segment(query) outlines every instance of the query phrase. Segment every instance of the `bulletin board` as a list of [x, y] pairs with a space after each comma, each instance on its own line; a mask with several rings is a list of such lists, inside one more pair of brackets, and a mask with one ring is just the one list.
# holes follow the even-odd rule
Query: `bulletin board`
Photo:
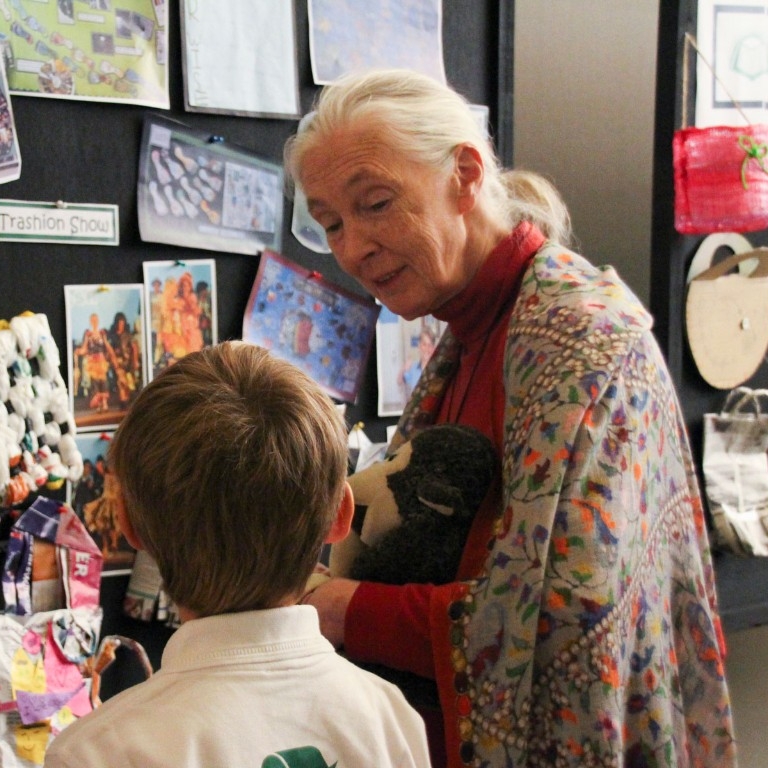
[[[674, 228], [673, 136], [676, 130], [682, 127], [684, 114], [695, 115], [696, 71], [696, 55], [689, 55], [687, 73], [684, 66], [685, 32], [697, 36], [697, 0], [660, 2], [654, 157], [651, 282], [650, 308], [655, 320], [656, 335], [664, 352], [680, 398], [701, 482], [704, 413], [719, 413], [727, 392], [712, 387], [701, 376], [688, 346], [685, 328], [685, 305], [687, 277], [691, 262], [705, 236], [681, 235]], [[768, 557], [745, 558], [723, 553], [715, 553], [715, 569], [724, 627], [733, 630], [768, 623]], [[744, 385], [753, 388], [768, 387], [768, 364], [764, 361]], [[768, 245], [768, 231], [743, 233], [754, 247]]]
[[[12, 102], [22, 159], [21, 178], [0, 185], [0, 199], [32, 201], [111, 204], [119, 207], [119, 246], [21, 242], [0, 242], [0, 267], [3, 276], [0, 297], [0, 317], [8, 319], [28, 309], [46, 315], [66, 368], [66, 343], [64, 284], [140, 283], [143, 279], [142, 264], [147, 261], [184, 260], [215, 258], [218, 292], [218, 339], [241, 338], [244, 311], [259, 267], [259, 256], [196, 249], [140, 240], [136, 196], [142, 126], [148, 112], [172, 119], [279, 164], [285, 140], [296, 130], [297, 120], [185, 111], [182, 64], [179, 0], [168, 0], [168, 68], [170, 110], [155, 110], [139, 105], [13, 96]], [[504, 162], [511, 161], [512, 0], [480, 0], [470, 3], [443, 2], [444, 64], [448, 81], [472, 103], [488, 105], [492, 133]], [[115, 577], [103, 580], [102, 601], [105, 611], [103, 633], [121, 633], [144, 643], [155, 666], [170, 630], [125, 618], [119, 609], [126, 580]], [[281, 254], [351, 292], [362, 290], [338, 269], [330, 255], [315, 254], [302, 246], [290, 233], [291, 203], [286, 201]], [[377, 419], [375, 355], [370, 355], [359, 399], [346, 410], [349, 423], [363, 421], [371, 440], [383, 441], [386, 427], [396, 419]], [[318, 90], [311, 77], [306, 0], [295, 0], [299, 90], [302, 113], [308, 111]]]

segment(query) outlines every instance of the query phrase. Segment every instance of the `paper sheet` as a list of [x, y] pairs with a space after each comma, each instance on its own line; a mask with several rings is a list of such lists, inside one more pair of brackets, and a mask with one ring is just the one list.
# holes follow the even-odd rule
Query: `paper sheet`
[[188, 111], [215, 112], [280, 117], [299, 117], [299, 108], [293, 2], [269, 0], [229, 0], [225, 3], [204, 3], [197, 0], [181, 0], [182, 42], [185, 88], [185, 106]]

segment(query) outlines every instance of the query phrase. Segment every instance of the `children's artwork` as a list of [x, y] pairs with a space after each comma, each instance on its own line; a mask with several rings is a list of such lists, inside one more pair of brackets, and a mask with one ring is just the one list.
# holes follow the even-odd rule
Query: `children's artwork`
[[148, 364], [149, 380], [153, 379], [159, 372], [187, 354], [215, 344], [218, 336], [217, 325], [216, 280], [215, 262], [212, 258], [202, 260], [143, 262], [145, 299], [148, 315], [146, 327], [146, 347], [148, 351]]
[[308, 5], [311, 65], [315, 84], [327, 84], [348, 72], [379, 67], [395, 67], [416, 70], [445, 83], [442, 43], [442, 0], [369, 0], [365, 4], [355, 0], [309, 0]]
[[0, 183], [16, 180], [20, 177], [21, 169], [21, 159], [8, 85], [5, 73], [4, 60], [4, 53], [5, 47], [0, 39]]
[[[170, 107], [167, 64], [167, 29], [165, 25], [164, 1], [159, 4], [154, 0], [127, 0], [118, 4], [110, 0], [51, 0], [32, 2], [17, 0], [0, 0], [0, 39], [8, 40], [7, 73], [11, 92], [17, 94], [83, 100], [95, 100], [144, 105], [166, 109]], [[160, 4], [163, 13], [156, 13]]]
[[118, 425], [146, 381], [146, 370], [143, 334], [144, 313], [143, 284], [112, 284], [107, 285], [69, 285], [64, 287], [65, 297], [69, 368], [69, 389], [76, 426], [81, 431], [101, 430]]
[[695, 126], [702, 127], [725, 125], [736, 126], [768, 122], [768, 3], [739, 0], [699, 0], [697, 11], [697, 27], [696, 46], [698, 53], [690, 50], [691, 65], [696, 57], [696, 107]]
[[225, 3], [202, 3], [195, 0], [181, 0], [182, 61], [184, 74], [185, 110], [195, 112], [207, 112], [282, 118], [297, 118], [299, 114], [298, 78], [296, 54], [294, 2], [267, 0], [229, 0]]
[[280, 165], [261, 158], [248, 150], [228, 144], [221, 138], [155, 115], [145, 117], [139, 162], [138, 201], [139, 230], [142, 240], [210, 250], [254, 255], [265, 247], [280, 249], [283, 212], [283, 171]]
[[376, 339], [378, 382], [378, 416], [395, 416], [401, 414], [424, 368], [432, 355], [439, 339], [446, 327], [446, 323], [439, 321], [430, 315], [410, 321], [404, 320], [383, 306], [376, 327]]
[[325, 279], [317, 272], [309, 271], [274, 252], [265, 251], [261, 258], [257, 275], [245, 310], [242, 335], [243, 339], [268, 349], [278, 356], [296, 365], [316, 381], [329, 395], [337, 400], [354, 403], [357, 397], [374, 334], [379, 308], [373, 300], [349, 292]]
[[129, 572], [135, 556], [135, 552], [120, 531], [116, 516], [116, 506], [114, 498], [114, 492], [107, 474], [107, 463], [109, 443], [113, 435], [112, 431], [99, 433], [81, 433], [76, 436], [76, 441], [83, 458], [83, 473], [78, 481], [71, 484], [70, 495], [70, 504], [84, 524], [102, 553], [103, 561], [103, 576], [111, 576]]

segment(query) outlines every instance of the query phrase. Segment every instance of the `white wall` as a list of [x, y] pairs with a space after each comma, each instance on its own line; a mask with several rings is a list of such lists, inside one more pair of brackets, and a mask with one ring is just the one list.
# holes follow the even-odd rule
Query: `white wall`
[[[559, 188], [569, 206], [580, 251], [594, 263], [612, 263], [647, 305], [650, 289], [651, 200], [656, 48], [658, 3], [653, 0], [515, 0], [514, 83], [514, 129], [513, 142], [515, 165], [545, 173]], [[741, 768], [766, 768], [764, 734], [768, 732], [768, 707], [764, 704], [768, 685], [768, 626], [728, 634], [727, 668]]]

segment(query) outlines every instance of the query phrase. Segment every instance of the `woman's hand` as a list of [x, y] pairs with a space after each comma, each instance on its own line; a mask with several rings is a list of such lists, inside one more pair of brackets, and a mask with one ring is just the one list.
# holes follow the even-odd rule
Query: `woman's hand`
[[301, 603], [315, 606], [319, 615], [321, 632], [338, 650], [343, 644], [346, 612], [350, 601], [360, 582], [340, 577], [332, 577], [303, 596]]

